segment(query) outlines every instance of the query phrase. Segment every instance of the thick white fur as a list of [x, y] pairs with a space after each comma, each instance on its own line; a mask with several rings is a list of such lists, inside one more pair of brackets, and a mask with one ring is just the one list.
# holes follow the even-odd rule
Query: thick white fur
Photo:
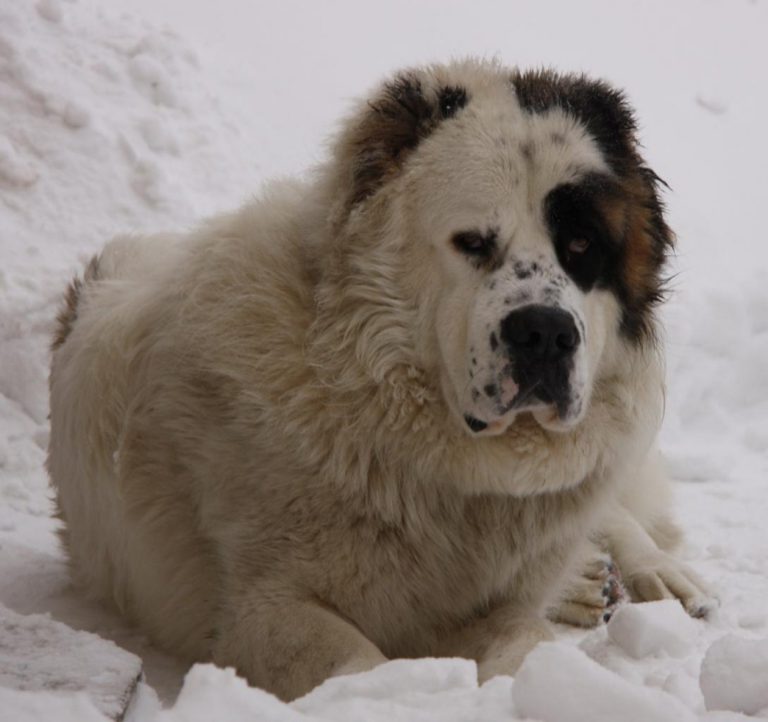
[[[478, 659], [481, 678], [512, 671], [535, 642], [550, 635], [543, 613], [557, 598], [579, 548], [595, 533], [631, 568], [636, 562], [647, 573], [656, 530], [668, 524], [636, 472], [649, 452], [662, 414], [662, 368], [657, 351], [628, 344], [618, 333], [618, 304], [608, 291], [569, 296], [588, 330], [581, 373], [585, 404], [568, 433], [546, 430], [528, 414], [519, 415], [504, 434], [473, 437], [462, 422], [468, 344], [478, 323], [492, 322], [489, 292], [445, 239], [465, 224], [494, 222], [518, 253], [552, 260], [536, 208], [542, 194], [579, 168], [597, 168], [603, 161], [584, 131], [561, 115], [524, 119], [499, 68], [468, 63], [429, 70], [424, 83], [450, 80], [471, 86], [477, 112], [429, 137], [415, 152], [407, 170], [390, 179], [377, 195], [345, 213], [344, 135], [327, 166], [311, 182], [274, 185], [257, 201], [207, 222], [190, 235], [116, 239], [105, 248], [78, 301], [76, 322], [52, 359], [50, 472], [57, 491], [74, 576], [93, 596], [114, 602], [160, 644], [182, 656], [236, 666], [251, 682], [291, 699], [332, 675], [363, 670], [395, 656], [462, 655]], [[561, 168], [537, 139], [538, 160], [523, 168], [512, 151], [489, 170], [484, 160], [499, 156], [499, 139], [514, 145], [554, 125], [568, 136], [569, 160]], [[622, 514], [647, 533], [641, 554], [625, 534]], [[510, 181], [521, 174], [525, 198]]]

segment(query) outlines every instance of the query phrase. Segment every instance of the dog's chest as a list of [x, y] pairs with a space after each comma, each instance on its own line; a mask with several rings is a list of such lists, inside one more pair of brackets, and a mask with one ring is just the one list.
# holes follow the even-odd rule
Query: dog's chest
[[378, 643], [400, 654], [423, 654], [423, 650], [409, 648], [414, 640], [424, 640], [428, 630], [448, 629], [503, 603], [519, 605], [521, 610], [538, 612], [566, 569], [570, 553], [587, 533], [590, 518], [588, 494], [569, 492], [525, 499], [485, 496], [476, 497], [453, 509], [431, 514], [423, 509], [424, 518], [413, 517], [412, 525], [380, 530], [366, 560], [361, 559], [354, 577], [346, 581], [358, 590], [348, 587], [344, 597], [358, 609], [349, 609], [355, 619], [372, 621], [369, 635], [385, 630], [385, 639], [376, 639]]

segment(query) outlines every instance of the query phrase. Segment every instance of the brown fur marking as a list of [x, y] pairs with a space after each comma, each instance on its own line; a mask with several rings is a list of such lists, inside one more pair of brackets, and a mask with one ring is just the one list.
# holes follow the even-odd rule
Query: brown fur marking
[[662, 208], [656, 188], [658, 181], [653, 173], [644, 168], [641, 159], [636, 158], [637, 169], [620, 180], [615, 187], [609, 188], [598, 196], [597, 204], [611, 234], [623, 246], [623, 257], [621, 263], [621, 281], [622, 301], [625, 307], [625, 324], [633, 336], [639, 332], [640, 337], [652, 336], [650, 316], [653, 307], [664, 297], [664, 280], [661, 274], [667, 254], [673, 245], [673, 234], [662, 218]]
[[94, 255], [89, 262], [84, 272], [82, 281], [78, 276], [74, 277], [68, 286], [63, 299], [64, 303], [56, 318], [56, 324], [51, 348], [54, 352], [63, 345], [72, 331], [75, 322], [78, 316], [78, 306], [84, 285], [98, 279], [99, 267], [99, 255]]
[[369, 110], [358, 124], [352, 128], [344, 143], [352, 160], [350, 171], [351, 190], [347, 204], [347, 210], [369, 197], [399, 171], [408, 155], [435, 129], [440, 121], [454, 116], [467, 102], [466, 90], [459, 86], [426, 89], [422, 78], [412, 71], [404, 71], [385, 85], [377, 97], [368, 103]]

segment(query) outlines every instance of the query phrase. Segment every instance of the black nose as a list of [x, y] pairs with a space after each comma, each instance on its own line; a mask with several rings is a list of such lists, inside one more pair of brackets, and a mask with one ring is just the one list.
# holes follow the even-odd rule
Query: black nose
[[501, 337], [512, 355], [531, 361], [555, 362], [564, 360], [574, 353], [580, 342], [579, 334], [572, 315], [560, 309], [537, 305], [531, 305], [512, 311], [501, 323]]

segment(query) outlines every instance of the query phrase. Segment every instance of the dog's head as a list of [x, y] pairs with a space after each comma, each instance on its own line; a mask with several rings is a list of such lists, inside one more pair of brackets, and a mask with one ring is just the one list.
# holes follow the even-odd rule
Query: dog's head
[[396, 237], [402, 264], [398, 280], [416, 313], [413, 343], [423, 365], [438, 374], [445, 399], [470, 434], [502, 434], [520, 413], [531, 411], [542, 427], [565, 431], [582, 419], [594, 387], [615, 347], [640, 347], [653, 337], [653, 308], [661, 295], [661, 271], [671, 240], [658, 195], [658, 179], [638, 154], [633, 116], [622, 94], [600, 81], [542, 71], [522, 73], [486, 63], [464, 62], [402, 73], [379, 89], [346, 131], [339, 145], [341, 198], [337, 204], [346, 218], [376, 217], [381, 239]]

